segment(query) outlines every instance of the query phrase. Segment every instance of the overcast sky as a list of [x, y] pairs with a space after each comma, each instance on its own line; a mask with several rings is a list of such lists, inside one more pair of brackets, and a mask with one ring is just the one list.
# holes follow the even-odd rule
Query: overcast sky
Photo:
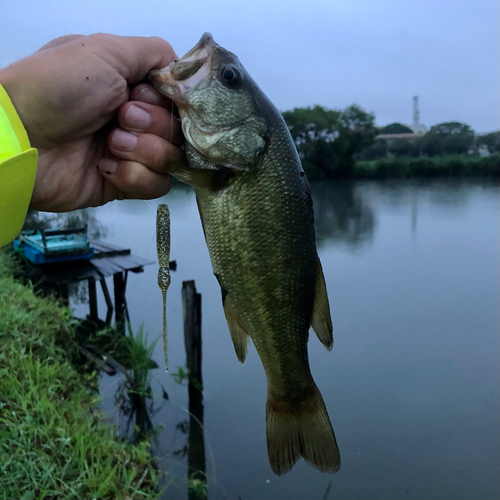
[[24, 57], [55, 37], [72, 33], [86, 34], [105, 32], [122, 35], [158, 35], [168, 40], [180, 56], [190, 49], [205, 31], [211, 32], [218, 43], [237, 54], [249, 72], [281, 111], [315, 104], [340, 109], [354, 103], [375, 114], [378, 126], [396, 121], [409, 124], [412, 120], [412, 95], [419, 95], [421, 123], [427, 126], [446, 121], [460, 121], [470, 124], [478, 133], [499, 130], [499, 0], [370, 0], [242, 0], [180, 0], [176, 2], [149, 0], [130, 1], [82, 0], [0, 0], [0, 68]]

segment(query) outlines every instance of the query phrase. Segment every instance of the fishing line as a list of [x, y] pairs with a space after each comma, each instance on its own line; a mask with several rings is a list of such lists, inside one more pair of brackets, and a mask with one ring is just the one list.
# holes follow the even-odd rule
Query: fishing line
[[143, 200], [150, 209], [154, 212], [155, 210], [148, 201], [149, 200]]
[[[160, 204], [157, 209], [156, 228], [157, 252], [159, 265], [158, 276], [158, 284], [162, 292], [163, 308], [163, 330], [162, 328], [164, 361], [165, 365], [165, 371], [168, 372], [168, 348], [167, 325], [167, 306], [166, 295], [171, 282], [170, 270], [169, 266], [170, 260], [170, 213], [167, 204]], [[171, 120], [170, 125], [170, 135], [169, 142], [172, 146], [173, 138], [174, 102], [170, 99], [171, 105], [170, 116]]]
[[[128, 297], [132, 298], [132, 297], [140, 276], [139, 274], [136, 274], [136, 278], [135, 278], [131, 288], [131, 290]], [[145, 258], [146, 260], [149, 254], [155, 237], [155, 234], [153, 233], [149, 244], [146, 253]], [[141, 200], [154, 212], [156, 211], [155, 210], [147, 200]]]
[[[216, 471], [215, 460], [212, 447], [205, 431], [205, 427], [199, 419], [192, 413], [187, 409], [181, 406], [182, 405], [177, 405], [180, 409], [184, 411], [192, 418], [197, 422], [200, 427], [202, 431], [203, 436], [206, 443], [207, 449], [209, 453], [210, 459], [211, 464], [212, 462], [213, 474], [213, 480], [216, 485], [217, 480], [216, 477]], [[208, 477], [206, 473], [205, 472], [205, 476]]]
[[[223, 490], [223, 491], [226, 496], [226, 498], [230, 498], [227, 493], [223, 486], [217, 482], [216, 469], [215, 459], [212, 446], [209, 439], [205, 429], [205, 425], [192, 413], [188, 409], [181, 405], [172, 401], [169, 401], [170, 404], [188, 414], [190, 418], [193, 418], [200, 427], [202, 431], [203, 438], [206, 445], [206, 449], [208, 457], [208, 463], [211, 464], [213, 473], [210, 475], [205, 472], [205, 476], [207, 480], [210, 479], [213, 483], [213, 485]], [[161, 457], [166, 463], [181, 464], [178, 461], [165, 457]], [[173, 444], [174, 436], [171, 443]]]
[[[158, 283], [162, 292], [163, 306], [163, 329], [162, 333], [163, 339], [163, 347], [165, 367], [166, 372], [168, 372], [168, 347], [166, 310], [166, 296], [171, 280], [169, 267], [170, 251], [170, 213], [167, 204], [160, 204], [157, 209], [156, 227], [157, 252], [159, 265], [158, 278]], [[174, 111], [174, 101], [170, 100], [171, 105], [170, 114], [170, 126], [169, 143], [173, 145], [174, 123], [175, 118]], [[154, 238], [154, 234], [147, 249], [146, 259], [148, 255]], [[130, 295], [134, 292], [139, 277], [137, 277], [132, 288]], [[154, 211], [154, 209], [147, 200], [144, 200], [147, 206]]]

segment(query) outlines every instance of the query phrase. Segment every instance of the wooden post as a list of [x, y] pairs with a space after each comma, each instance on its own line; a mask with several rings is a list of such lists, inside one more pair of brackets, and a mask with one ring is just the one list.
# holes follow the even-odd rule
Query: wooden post
[[90, 317], [93, 320], [98, 319], [97, 293], [96, 290], [96, 280], [94, 277], [90, 277], [88, 280], [89, 297]]
[[57, 292], [56, 292], [59, 299], [65, 306], [69, 306], [69, 289], [68, 284], [60, 284], [58, 285], [57, 286]]
[[111, 324], [112, 314], [114, 309], [113, 305], [107, 285], [106, 280], [104, 277], [100, 280], [102, 290], [104, 295], [107, 306], [106, 323], [106, 324], [110, 325]]
[[202, 358], [201, 325], [201, 294], [197, 293], [194, 281], [184, 281], [182, 289], [183, 310], [184, 322], [184, 334], [187, 366], [190, 375], [189, 380], [190, 385], [202, 387], [202, 373], [201, 362]]
[[125, 295], [124, 278], [123, 273], [119, 272], [113, 275], [114, 290], [115, 308], [115, 328], [120, 332], [124, 334], [125, 332], [125, 306], [126, 308]]
[[189, 382], [188, 388], [189, 398], [189, 410], [190, 416], [188, 456], [188, 500], [207, 500], [206, 465], [204, 439], [204, 430], [203, 423], [204, 419], [202, 365], [201, 316], [201, 294], [197, 293], [194, 281], [184, 281], [182, 290], [184, 325], [184, 334]]

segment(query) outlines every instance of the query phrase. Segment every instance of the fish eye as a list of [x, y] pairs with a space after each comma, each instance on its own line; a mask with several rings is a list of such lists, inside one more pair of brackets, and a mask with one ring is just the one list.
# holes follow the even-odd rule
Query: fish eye
[[223, 75], [224, 79], [228, 82], [232, 81], [236, 76], [234, 72], [230, 69], [225, 69]]
[[233, 87], [240, 83], [241, 79], [239, 72], [232, 66], [226, 66], [221, 69], [220, 75], [220, 79], [222, 83], [229, 87]]

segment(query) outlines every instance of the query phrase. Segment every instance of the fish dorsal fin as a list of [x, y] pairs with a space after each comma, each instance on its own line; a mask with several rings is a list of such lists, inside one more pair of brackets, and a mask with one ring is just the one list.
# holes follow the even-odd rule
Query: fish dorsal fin
[[321, 264], [318, 256], [317, 265], [317, 272], [315, 290], [315, 295], [311, 325], [321, 343], [323, 344], [328, 351], [331, 351], [333, 347], [333, 327], [331, 318], [328, 298], [325, 281]]
[[245, 328], [242, 325], [230, 301], [229, 297], [225, 297], [223, 301], [223, 306], [226, 319], [231, 336], [238, 360], [243, 364], [246, 359], [248, 349], [249, 335]]

